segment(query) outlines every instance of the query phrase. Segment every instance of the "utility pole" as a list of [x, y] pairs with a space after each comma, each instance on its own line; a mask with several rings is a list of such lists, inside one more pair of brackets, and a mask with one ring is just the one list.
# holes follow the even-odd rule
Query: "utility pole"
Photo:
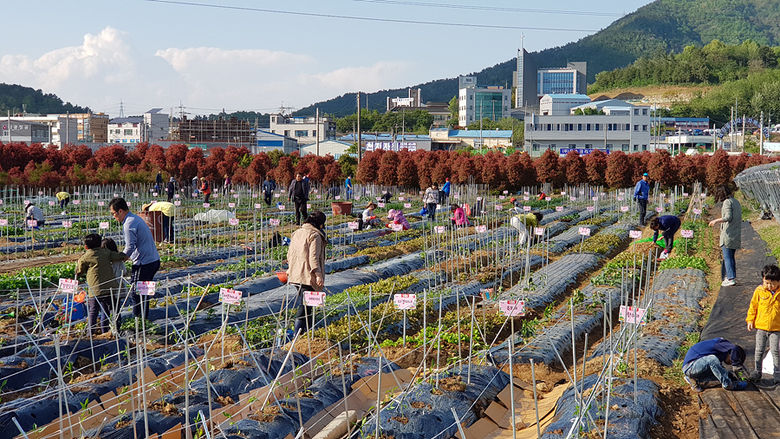
[[315, 117], [315, 127], [316, 149], [316, 155], [319, 156], [320, 154], [320, 139], [319, 141], [321, 131], [319, 125], [319, 110], [320, 109], [316, 108]]
[[358, 160], [358, 164], [361, 162], [362, 158], [361, 137], [360, 116], [361, 111], [360, 110], [360, 92], [357, 92], [356, 96], [357, 98], [357, 140]]
[[763, 143], [764, 141], [763, 132], [764, 114], [762, 110], [760, 120], [760, 125], [759, 129], [760, 135], [759, 150], [760, 148], [759, 154], [763, 156]]

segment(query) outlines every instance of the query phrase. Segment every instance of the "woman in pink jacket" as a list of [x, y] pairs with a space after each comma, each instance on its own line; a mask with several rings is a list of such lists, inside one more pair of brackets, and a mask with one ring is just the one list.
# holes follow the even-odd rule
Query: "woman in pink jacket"
[[403, 226], [403, 230], [410, 230], [410, 225], [408, 221], [401, 210], [391, 209], [388, 213], [388, 220], [392, 221], [386, 226], [391, 227], [391, 224], [399, 224]]
[[458, 227], [465, 227], [469, 225], [469, 223], [465, 213], [464, 209], [456, 204], [451, 204], [451, 210], [453, 213], [453, 217], [451, 218], [452, 224]]

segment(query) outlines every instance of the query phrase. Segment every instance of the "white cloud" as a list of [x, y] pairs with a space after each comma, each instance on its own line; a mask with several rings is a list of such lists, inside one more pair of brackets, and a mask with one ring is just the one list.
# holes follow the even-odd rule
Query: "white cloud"
[[36, 57], [28, 54], [8, 54], [0, 57], [0, 81], [42, 89], [45, 93], [55, 93], [65, 101], [118, 115], [119, 101], [125, 101], [125, 114], [137, 114], [149, 108], [177, 106], [181, 101], [185, 106], [200, 108], [251, 109], [270, 111], [282, 104], [301, 107], [348, 92], [359, 91], [367, 92], [402, 86], [412, 82], [413, 67], [406, 62], [369, 60], [363, 65], [339, 65], [344, 60], [328, 55], [310, 54], [264, 49], [227, 49], [211, 47], [139, 49], [133, 46], [130, 34], [111, 27], [106, 27], [97, 33], [84, 35], [81, 45], [56, 48]]

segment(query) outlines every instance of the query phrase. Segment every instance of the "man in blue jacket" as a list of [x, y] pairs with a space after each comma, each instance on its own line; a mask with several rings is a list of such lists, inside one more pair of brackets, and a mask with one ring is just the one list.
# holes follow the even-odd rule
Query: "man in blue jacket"
[[700, 382], [718, 380], [725, 390], [744, 390], [747, 386], [747, 381], [733, 381], [723, 364], [731, 365], [733, 369], [744, 370], [743, 364], [745, 357], [745, 353], [742, 347], [735, 345], [720, 336], [713, 339], [701, 341], [692, 346], [688, 351], [684, 359], [682, 369], [685, 381], [689, 383], [694, 391], [701, 392]]
[[642, 226], [646, 225], [645, 224], [645, 219], [647, 206], [649, 195], [649, 191], [648, 174], [644, 173], [641, 180], [636, 183], [633, 199], [638, 202], [639, 208], [639, 221]]
[[446, 178], [446, 180], [441, 189], [439, 195], [439, 204], [445, 204], [450, 194], [450, 188], [451, 184], [449, 178]]

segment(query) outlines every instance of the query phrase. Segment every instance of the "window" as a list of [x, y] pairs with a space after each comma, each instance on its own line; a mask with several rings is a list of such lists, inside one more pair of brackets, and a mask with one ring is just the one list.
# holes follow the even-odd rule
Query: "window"
[[551, 131], [552, 129], [552, 124], [546, 124], [546, 131]]
[[648, 145], [644, 144], [642, 146], [642, 151], [647, 151], [647, 146]]
[[639, 109], [634, 109], [634, 115], [639, 115]]
[[622, 151], [627, 152], [629, 151], [629, 145], [627, 144], [622, 144], [622, 148], [621, 146]]
[[586, 131], [591, 131], [591, 124], [586, 124]]
[[317, 136], [317, 132], [316, 130], [312, 130], [312, 136], [315, 137]]
[[585, 148], [591, 148], [594, 146], [591, 144], [585, 144]]
[[284, 133], [285, 136], [288, 137], [289, 137], [290, 130], [289, 132], [289, 130], [285, 130]]
[[532, 146], [532, 150], [535, 151], [539, 151], [539, 144], [534, 143]]
[[594, 124], [595, 126], [595, 131], [600, 131], [601, 127], [601, 124]]
[[295, 130], [295, 134], [294, 137], [307, 137], [308, 135], [308, 130]]
[[583, 127], [583, 124], [579, 123], [581, 124], [577, 124], [578, 128], [577, 129], [578, 131], [582, 131]]
[[634, 131], [639, 131], [639, 125], [634, 125]]
[[630, 124], [625, 124], [625, 129], [623, 130], [627, 131], [630, 131]]
[[647, 130], [648, 132], [648, 127], [647, 125], [643, 125], [642, 131], [646, 132]]
[[636, 144], [634, 145], [633, 146], [633, 151], [636, 151], [634, 152], [638, 151], [638, 145]]
[[124, 135], [131, 135], [133, 134], [133, 130], [131, 129], [124, 129]]
[[643, 109], [642, 110], [642, 115], [646, 115], [648, 114], [648, 110], [645, 108]]

